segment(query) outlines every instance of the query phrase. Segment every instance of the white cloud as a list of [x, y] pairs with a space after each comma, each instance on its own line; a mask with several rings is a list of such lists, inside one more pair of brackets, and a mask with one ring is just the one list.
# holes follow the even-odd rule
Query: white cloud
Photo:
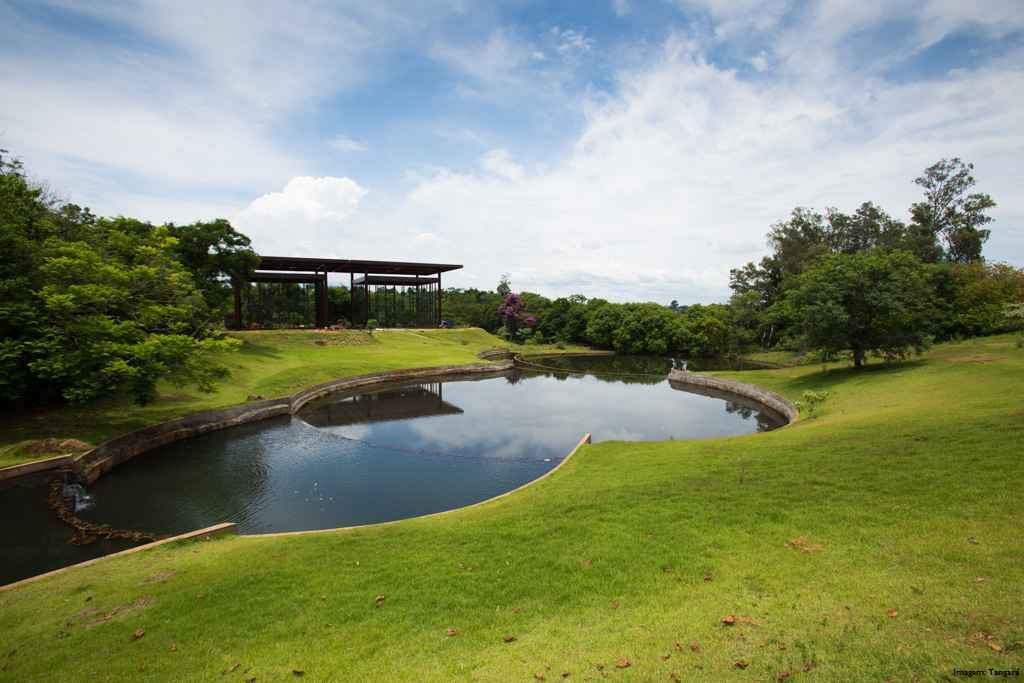
[[759, 72], [765, 72], [768, 68], [768, 61], [767, 54], [763, 51], [749, 60], [754, 69]]
[[344, 135], [338, 135], [329, 141], [329, 146], [338, 151], [343, 153], [356, 152], [362, 152], [368, 149], [366, 144]]
[[630, 0], [612, 0], [612, 6], [613, 10], [617, 16], [622, 17], [628, 15], [631, 11], [631, 5]]
[[290, 180], [282, 191], [269, 193], [257, 198], [232, 218], [236, 226], [251, 237], [255, 250], [274, 255], [336, 255], [338, 249], [344, 248], [348, 234], [350, 220], [368, 191], [349, 178], [299, 176]]
[[525, 172], [522, 166], [514, 161], [507, 150], [502, 148], [489, 151], [481, 158], [481, 166], [485, 171], [505, 179], [515, 181], [521, 180], [524, 176]]
[[1001, 202], [998, 227], [1024, 215], [1015, 188], [1024, 185], [1024, 172], [1016, 161], [1024, 150], [1024, 135], [1016, 124], [1024, 110], [1024, 71], [1018, 63], [956, 74], [942, 82], [900, 84], [850, 77], [841, 93], [820, 90], [814, 81], [753, 82], [706, 62], [695, 44], [672, 39], [657, 62], [620, 76], [620, 95], [588, 106], [588, 123], [569, 154], [546, 171], [528, 172], [503, 148], [484, 156], [480, 172], [440, 170], [424, 178], [388, 218], [396, 225], [414, 225], [447, 238], [443, 258], [467, 264], [458, 281], [489, 287], [499, 272], [512, 272], [514, 285], [552, 295], [580, 292], [617, 299], [712, 300], [727, 297], [728, 270], [763, 254], [766, 228], [798, 205], [852, 209], [862, 201], [875, 200], [900, 218], [919, 193], [912, 179], [938, 158], [958, 155], [977, 162], [979, 182]]

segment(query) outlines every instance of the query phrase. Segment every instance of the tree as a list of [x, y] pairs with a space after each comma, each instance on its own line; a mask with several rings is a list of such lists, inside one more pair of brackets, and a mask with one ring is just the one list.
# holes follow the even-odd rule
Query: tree
[[497, 284], [496, 291], [500, 298], [503, 299], [509, 295], [512, 292], [509, 274], [505, 273], [501, 275], [498, 285]]
[[227, 371], [210, 353], [234, 347], [236, 342], [209, 338], [209, 311], [192, 278], [176, 257], [176, 240], [167, 229], [127, 218], [97, 219], [86, 209], [56, 202], [25, 177], [21, 164], [0, 155], [0, 312], [0, 400], [44, 402], [56, 398], [79, 403], [126, 390], [140, 403], [153, 398], [157, 381], [164, 378], [197, 383], [204, 390]]
[[830, 255], [801, 275], [787, 294], [784, 305], [788, 316], [804, 336], [809, 345], [832, 354], [847, 350], [852, 351], [855, 368], [863, 367], [868, 352], [879, 353], [888, 359], [905, 357], [910, 350], [921, 352], [927, 345], [933, 317], [932, 299], [934, 295], [927, 268], [909, 252], [874, 250], [870, 252]]
[[259, 256], [252, 250], [250, 239], [235, 230], [226, 219], [218, 219], [211, 221], [179, 226], [169, 224], [167, 228], [176, 241], [174, 249], [179, 259], [192, 275], [195, 284], [211, 309], [222, 319], [233, 306], [230, 283], [246, 282], [259, 263]]
[[963, 162], [958, 158], [941, 160], [927, 169], [914, 182], [925, 190], [925, 201], [915, 203], [911, 208], [913, 223], [925, 234], [930, 234], [941, 240], [945, 247], [945, 258], [951, 262], [966, 263], [982, 260], [982, 248], [991, 231], [982, 227], [993, 220], [986, 212], [997, 205], [987, 193], [969, 193], [976, 183], [973, 174], [973, 164]]

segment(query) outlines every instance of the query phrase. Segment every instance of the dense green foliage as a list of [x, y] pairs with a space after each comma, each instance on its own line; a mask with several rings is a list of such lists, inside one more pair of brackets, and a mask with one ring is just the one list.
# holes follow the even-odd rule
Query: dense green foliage
[[213, 380], [224, 374], [223, 366], [214, 360], [213, 353], [233, 347], [233, 343], [210, 337], [210, 306], [196, 286], [196, 277], [179, 261], [179, 241], [173, 230], [126, 218], [97, 218], [86, 209], [56, 201], [27, 179], [19, 162], [0, 158], [0, 286], [0, 394], [9, 402], [61, 400], [80, 403], [126, 389], [140, 403], [153, 397], [157, 380], [167, 377], [209, 388]]
[[928, 345], [930, 322], [933, 318], [931, 284], [926, 266], [908, 252], [875, 250], [851, 255], [829, 255], [797, 277], [784, 302], [789, 316], [810, 346], [832, 356], [849, 348], [856, 368], [862, 366], [869, 351], [890, 359], [903, 358], [908, 348], [920, 352]]

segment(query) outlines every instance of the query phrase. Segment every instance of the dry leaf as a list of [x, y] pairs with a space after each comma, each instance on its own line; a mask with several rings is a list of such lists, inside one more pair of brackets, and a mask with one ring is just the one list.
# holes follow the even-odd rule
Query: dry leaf
[[995, 642], [989, 642], [989, 648], [996, 652], [1001, 652], [1003, 651], [1003, 647], [997, 643]]
[[681, 643], [677, 641], [674, 644], [674, 648], [678, 651], [682, 652], [683, 651], [683, 647]]
[[446, 635], [450, 637], [457, 636], [458, 634], [459, 633], [457, 629], [453, 628], [448, 628], [446, 631]]
[[734, 668], [739, 669], [746, 669], [750, 664], [744, 660], [739, 660], [734, 663]]
[[616, 668], [624, 669], [631, 667], [631, 662], [627, 657], [623, 657], [618, 659], [615, 663]]
[[681, 679], [678, 674], [674, 672], [670, 672], [669, 676], [670, 680], [674, 681], [675, 682], [681, 681]]
[[709, 582], [713, 581], [713, 576], [709, 573], [705, 574], [703, 578], [704, 582]]
[[666, 661], [670, 659], [671, 658], [671, 654], [669, 653], [667, 654], [661, 655], [660, 657], [662, 661]]
[[176, 652], [178, 649], [176, 645], [177, 644], [171, 644], [169, 648], [170, 651], [172, 652]]
[[581, 563], [584, 568], [588, 568], [592, 567], [593, 563], [594, 562], [590, 559], [586, 559], [581, 561]]
[[297, 677], [301, 677], [305, 675], [305, 671], [303, 670], [297, 669], [293, 669], [292, 672], [293, 676]]
[[512, 635], [505, 635], [502, 640], [506, 643], [510, 643], [515, 641], [516, 637]]
[[379, 607], [383, 604], [385, 600], [385, 596], [383, 595], [377, 595], [374, 600], [376, 606]]
[[134, 631], [132, 635], [132, 639], [133, 641], [137, 640], [141, 638], [145, 635], [145, 631], [140, 628]]
[[736, 624], [736, 617], [733, 615], [727, 615], [720, 620], [722, 624], [730, 626]]
[[620, 605], [620, 601], [618, 600], [613, 600], [611, 604], [612, 608], [614, 609], [618, 609]]
[[563, 671], [561, 675], [562, 678], [567, 678], [571, 676], [571, 672], [567, 671]]
[[534, 675], [534, 679], [539, 681], [543, 681], [545, 680], [545, 676], [543, 674], [539, 673], [535, 673]]
[[896, 618], [898, 615], [898, 611], [895, 609], [891, 609], [887, 612], [887, 616], [890, 618]]
[[698, 654], [703, 652], [702, 648], [698, 642], [694, 641], [689, 645], [690, 651]]
[[787, 680], [792, 676], [791, 672], [787, 671], [783, 671], [777, 675], [776, 680], [780, 683]]

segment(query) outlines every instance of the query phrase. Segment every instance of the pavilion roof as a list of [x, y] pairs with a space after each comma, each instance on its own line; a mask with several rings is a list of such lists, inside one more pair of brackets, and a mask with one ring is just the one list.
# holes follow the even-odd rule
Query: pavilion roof
[[415, 276], [431, 275], [461, 269], [462, 264], [444, 264], [432, 263], [320, 258], [300, 257], [261, 256], [258, 271], [361, 273], [381, 275]]

